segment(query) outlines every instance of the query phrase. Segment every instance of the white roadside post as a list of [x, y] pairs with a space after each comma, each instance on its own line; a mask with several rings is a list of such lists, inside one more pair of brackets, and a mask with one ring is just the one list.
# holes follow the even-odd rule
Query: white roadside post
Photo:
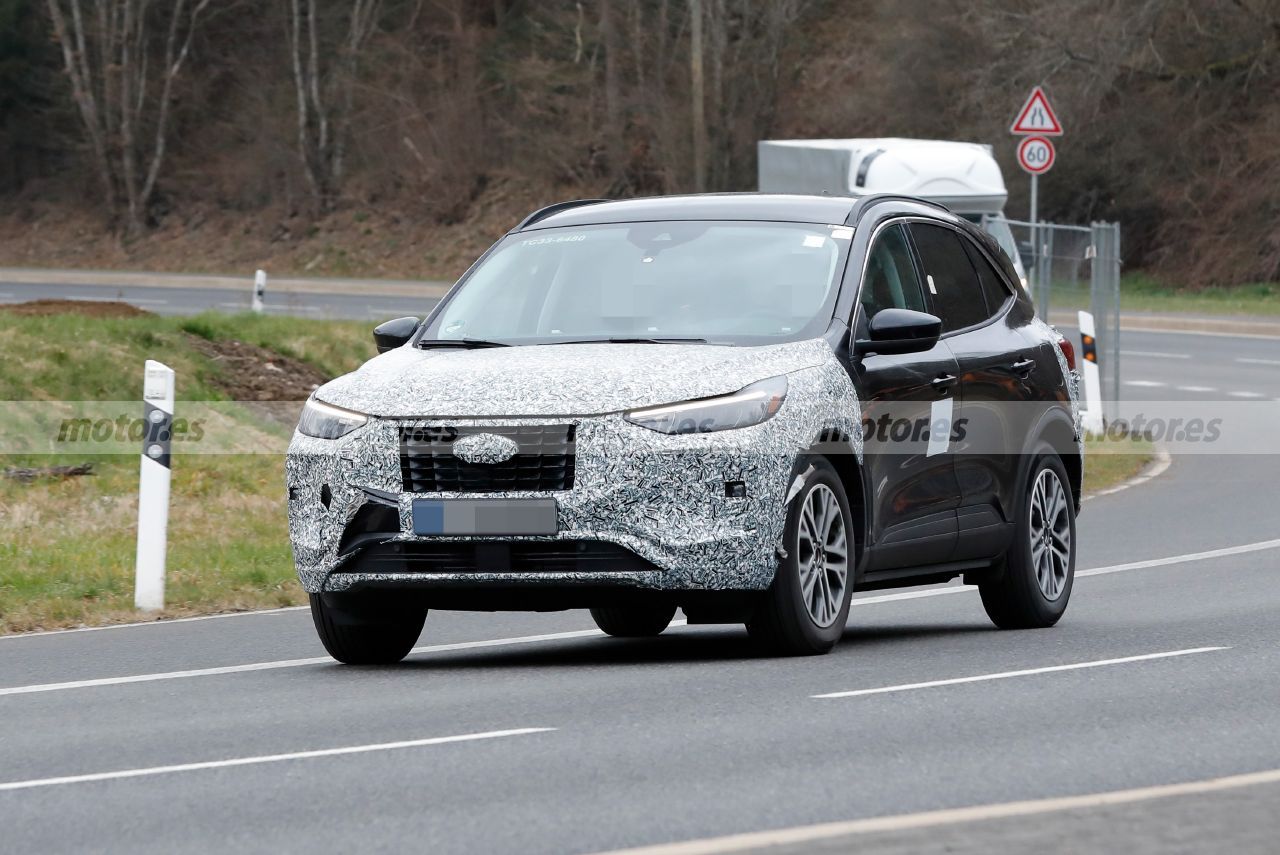
[[264, 311], [264, 305], [265, 291], [267, 280], [267, 276], [264, 270], [258, 269], [255, 275], [251, 307], [253, 312], [260, 314]]
[[135, 607], [141, 610], [154, 611], [164, 607], [166, 553], [171, 473], [171, 443], [175, 390], [175, 375], [172, 369], [158, 361], [146, 360], [143, 395], [145, 431], [140, 464], [139, 503], [135, 573]]
[[1099, 366], [1097, 362], [1097, 347], [1094, 316], [1088, 311], [1078, 311], [1078, 323], [1082, 346], [1080, 362], [1085, 406], [1081, 413], [1082, 424], [1085, 431], [1097, 435], [1103, 434], [1104, 422], [1101, 397]]

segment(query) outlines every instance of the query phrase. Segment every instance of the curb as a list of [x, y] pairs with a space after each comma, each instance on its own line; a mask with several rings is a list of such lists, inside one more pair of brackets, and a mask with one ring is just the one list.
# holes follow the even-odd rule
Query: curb
[[1153, 458], [1135, 475], [1117, 485], [1095, 492], [1087, 492], [1081, 503], [1100, 497], [1109, 495], [1123, 491], [1147, 482], [1163, 474], [1171, 466], [1172, 458], [1168, 452], [1161, 449], [1155, 449]]

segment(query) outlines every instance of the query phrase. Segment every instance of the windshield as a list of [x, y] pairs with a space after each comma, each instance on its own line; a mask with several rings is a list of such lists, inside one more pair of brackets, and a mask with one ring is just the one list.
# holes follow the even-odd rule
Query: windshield
[[460, 284], [429, 324], [421, 341], [471, 339], [514, 344], [620, 339], [701, 339], [710, 343], [763, 344], [820, 336], [830, 320], [836, 290], [852, 230], [843, 226], [749, 222], [673, 222], [668, 221], [539, 230], [508, 235]]

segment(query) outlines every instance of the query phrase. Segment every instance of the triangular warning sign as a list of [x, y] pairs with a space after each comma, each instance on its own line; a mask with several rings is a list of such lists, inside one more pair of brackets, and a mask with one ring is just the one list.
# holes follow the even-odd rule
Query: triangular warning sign
[[1063, 129], [1042, 87], [1036, 86], [1022, 107], [1010, 129], [1013, 134], [1062, 135]]

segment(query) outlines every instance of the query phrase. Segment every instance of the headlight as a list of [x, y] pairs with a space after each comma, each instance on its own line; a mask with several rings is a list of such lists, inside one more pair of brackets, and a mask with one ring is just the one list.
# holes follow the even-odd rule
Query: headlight
[[711, 432], [746, 427], [762, 423], [778, 411], [786, 396], [788, 385], [785, 375], [755, 382], [730, 395], [629, 411], [623, 415], [627, 421], [652, 430], [669, 434], [685, 434]]
[[337, 439], [349, 433], [367, 422], [367, 415], [331, 405], [310, 397], [304, 407], [298, 425], [299, 432], [311, 437], [327, 439]]

